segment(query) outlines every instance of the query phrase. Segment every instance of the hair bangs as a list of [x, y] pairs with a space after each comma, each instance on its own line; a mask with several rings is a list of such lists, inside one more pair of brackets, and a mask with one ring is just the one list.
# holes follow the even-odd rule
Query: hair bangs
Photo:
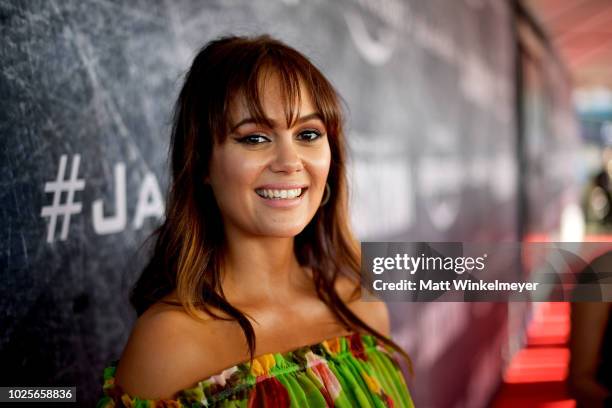
[[257, 122], [273, 127], [262, 106], [262, 94], [269, 81], [274, 80], [279, 81], [281, 96], [286, 102], [284, 109], [285, 123], [288, 128], [294, 126], [300, 118], [300, 103], [303, 97], [302, 92], [307, 91], [316, 111], [307, 113], [318, 113], [329, 134], [333, 136], [338, 134], [341, 122], [341, 114], [336, 94], [332, 86], [312, 64], [302, 56], [284, 48], [276, 47], [272, 44], [268, 44], [264, 53], [257, 49], [252, 55], [244, 55], [240, 62], [243, 69], [234, 70], [233, 75], [227, 78], [227, 91], [225, 96], [223, 118], [225, 125], [225, 131], [217, 135], [216, 140], [223, 142], [232, 126], [230, 115], [231, 104], [240, 101], [244, 103], [251, 117]]

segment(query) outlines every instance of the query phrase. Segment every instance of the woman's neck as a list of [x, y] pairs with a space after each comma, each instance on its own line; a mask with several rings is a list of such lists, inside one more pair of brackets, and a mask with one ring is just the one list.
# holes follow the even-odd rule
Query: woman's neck
[[230, 303], [234, 300], [240, 303], [282, 303], [290, 300], [292, 296], [309, 288], [312, 284], [305, 270], [299, 264], [295, 255], [293, 237], [280, 237], [242, 236], [233, 238], [228, 236], [223, 256], [222, 277], [222, 283], [223, 291]]

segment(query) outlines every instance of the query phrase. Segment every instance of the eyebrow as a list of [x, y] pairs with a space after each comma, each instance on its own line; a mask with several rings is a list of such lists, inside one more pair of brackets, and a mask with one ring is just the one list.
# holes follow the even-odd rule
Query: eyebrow
[[[234, 132], [238, 128], [243, 125], [250, 123], [254, 123], [256, 124], [262, 122], [251, 117], [247, 117], [239, 122], [230, 129], [230, 133]], [[320, 114], [315, 112], [301, 117], [296, 121], [296, 125], [302, 123], [312, 119], [316, 119], [323, 120]], [[266, 118], [265, 120], [269, 122], [274, 126], [276, 126], [276, 122], [272, 119]]]

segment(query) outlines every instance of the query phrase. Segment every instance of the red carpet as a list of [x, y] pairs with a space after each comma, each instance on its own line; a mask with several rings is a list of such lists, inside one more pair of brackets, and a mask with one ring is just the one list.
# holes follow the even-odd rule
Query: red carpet
[[534, 316], [528, 329], [526, 347], [516, 354], [504, 375], [503, 384], [492, 406], [498, 408], [520, 407], [525, 408], [537, 407], [556, 408], [575, 408], [575, 401], [569, 397], [565, 384], [569, 359], [569, 351], [567, 347], [570, 325], [570, 303], [556, 303], [534, 303]]

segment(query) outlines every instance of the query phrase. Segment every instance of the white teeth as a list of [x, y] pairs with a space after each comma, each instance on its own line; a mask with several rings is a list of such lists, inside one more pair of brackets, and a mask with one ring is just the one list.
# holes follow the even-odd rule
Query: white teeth
[[272, 199], [293, 199], [301, 195], [303, 189], [299, 188], [297, 189], [280, 190], [264, 189], [257, 189], [256, 192], [259, 195], [265, 198]]

